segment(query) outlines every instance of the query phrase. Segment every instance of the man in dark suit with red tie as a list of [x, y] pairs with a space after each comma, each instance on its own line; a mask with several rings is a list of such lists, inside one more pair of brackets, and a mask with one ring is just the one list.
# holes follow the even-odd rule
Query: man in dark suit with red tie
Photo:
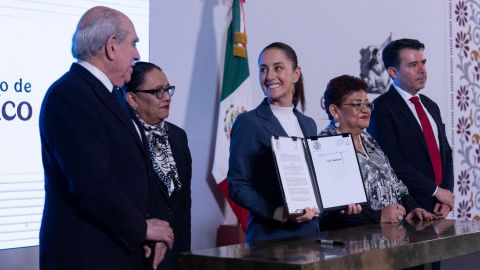
[[439, 108], [436, 103], [418, 92], [425, 87], [427, 79], [426, 60], [424, 53], [424, 44], [417, 40], [409, 39], [401, 39], [393, 41], [385, 47], [382, 53], [384, 64], [392, 80], [392, 84], [389, 90], [374, 101], [375, 108], [372, 113], [370, 125], [368, 130], [379, 143], [382, 149], [387, 155], [396, 174], [406, 185], [410, 193], [423, 208], [434, 213], [438, 218], [444, 218], [453, 208], [454, 201], [453, 188], [453, 166], [452, 151], [447, 139]]
[[[145, 256], [151, 254], [150, 247], [166, 244], [171, 248], [173, 244], [173, 232], [168, 222], [149, 217], [150, 206], [149, 158], [143, 146], [138, 129], [112, 93], [113, 88], [121, 87], [130, 80], [133, 63], [140, 58], [135, 45], [138, 40], [133, 24], [125, 15], [118, 11], [105, 7], [93, 7], [82, 16], [73, 37], [72, 52], [74, 57], [78, 59], [65, 74], [50, 87], [43, 101], [40, 116], [40, 131], [45, 179], [45, 202], [40, 234], [40, 270], [99, 270], [110, 269], [136, 270], [145, 268]], [[156, 251], [154, 257], [157, 264], [163, 255]]]

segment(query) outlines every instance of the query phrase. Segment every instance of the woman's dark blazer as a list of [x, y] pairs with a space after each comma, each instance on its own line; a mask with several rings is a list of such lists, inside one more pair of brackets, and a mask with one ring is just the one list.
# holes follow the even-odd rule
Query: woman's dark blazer
[[[273, 158], [270, 139], [272, 135], [288, 136], [278, 120], [273, 114], [266, 99], [255, 109], [239, 115], [232, 128], [231, 137], [228, 179], [229, 183], [229, 192], [231, 199], [249, 211], [249, 220], [246, 235], [246, 242], [254, 242], [278, 238], [301, 236], [308, 236], [316, 234], [318, 230], [318, 219], [303, 223], [296, 223], [288, 221], [283, 223], [273, 219], [275, 209], [284, 204]], [[293, 109], [305, 137], [317, 135], [317, 129], [314, 120]]]
[[[171, 269], [179, 269], [179, 253], [190, 251], [191, 239], [191, 189], [192, 161], [187, 138], [185, 131], [179, 127], [171, 123], [164, 121], [168, 131], [168, 138], [176, 165], [178, 170], [180, 182], [182, 183], [182, 187], [180, 191], [176, 190], [169, 196], [166, 186], [162, 183], [153, 169], [151, 161], [149, 163], [150, 165], [149, 174], [151, 189], [150, 198], [149, 217], [168, 221], [174, 232], [174, 245], [172, 250], [168, 250], [158, 269], [162, 270]], [[134, 120], [142, 131], [143, 127], [139, 123], [137, 119]], [[143, 132], [142, 139], [145, 144], [147, 139]], [[147, 265], [150, 265], [150, 260]]]

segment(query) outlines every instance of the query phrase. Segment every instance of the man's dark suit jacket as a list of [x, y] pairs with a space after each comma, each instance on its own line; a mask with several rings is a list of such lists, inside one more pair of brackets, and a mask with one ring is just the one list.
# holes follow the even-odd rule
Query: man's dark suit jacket
[[[375, 99], [370, 124], [368, 131], [377, 141], [388, 157], [391, 164], [398, 178], [402, 180], [408, 188], [410, 193], [422, 207], [431, 212], [437, 200], [431, 195], [434, 193], [436, 186], [434, 182], [434, 173], [425, 139], [420, 125], [406, 103], [401, 96], [392, 85], [387, 92]], [[440, 111], [436, 103], [424, 95], [420, 95], [421, 102], [432, 116], [437, 126], [443, 170], [442, 181], [440, 187], [453, 191], [453, 166], [452, 151], [447, 139], [445, 132], [445, 126], [442, 121]]]
[[[151, 166], [152, 195], [150, 197], [150, 210], [151, 217], [161, 219], [169, 222], [174, 232], [174, 245], [172, 250], [168, 250], [158, 269], [161, 270], [179, 269], [179, 253], [190, 251], [191, 237], [191, 186], [192, 162], [186, 134], [184, 130], [174, 124], [164, 121], [168, 131], [168, 138], [179, 175], [179, 179], [182, 184], [180, 191], [176, 190], [169, 196], [166, 186], [160, 180]], [[145, 143], [146, 138], [143, 136]]]
[[[287, 222], [283, 223], [273, 219], [275, 208], [284, 205], [282, 194], [277, 175], [272, 152], [271, 141], [271, 135], [287, 136], [287, 134], [271, 110], [266, 99], [256, 109], [239, 115], [232, 128], [231, 137], [228, 178], [229, 184], [229, 192], [231, 199], [249, 211], [249, 220], [246, 235], [246, 242], [255, 242], [278, 238], [315, 235], [318, 230], [318, 219], [303, 223]], [[317, 129], [314, 120], [293, 109], [305, 137], [317, 135]]]
[[83, 67], [74, 63], [70, 70], [52, 85], [45, 96], [40, 115], [40, 130], [45, 178], [45, 204], [40, 233], [40, 268], [44, 270], [85, 269], [91, 270], [120, 269], [129, 269], [136, 270], [143, 267], [143, 252], [142, 247], [146, 234], [146, 225], [145, 218], [148, 214], [149, 201], [148, 156], [129, 116], [102, 83]]

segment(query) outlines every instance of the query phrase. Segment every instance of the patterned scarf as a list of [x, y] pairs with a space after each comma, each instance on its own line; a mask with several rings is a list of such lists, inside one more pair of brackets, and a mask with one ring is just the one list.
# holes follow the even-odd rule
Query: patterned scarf
[[145, 130], [150, 156], [153, 166], [153, 168], [160, 180], [167, 188], [170, 197], [175, 189], [178, 191], [181, 189], [182, 185], [179, 179], [178, 171], [176, 165], [168, 139], [167, 131], [167, 125], [165, 125], [163, 121], [154, 125], [150, 125], [146, 123], [140, 118], [138, 118]]

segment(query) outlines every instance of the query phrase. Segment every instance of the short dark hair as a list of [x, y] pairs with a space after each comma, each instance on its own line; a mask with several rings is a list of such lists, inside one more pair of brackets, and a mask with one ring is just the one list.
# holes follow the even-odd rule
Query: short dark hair
[[[274, 42], [269, 45], [262, 50], [259, 56], [259, 59], [262, 54], [266, 51], [270, 49], [277, 49], [282, 50], [285, 54], [288, 60], [290, 60], [293, 64], [293, 69], [296, 69], [298, 66], [298, 61], [296, 53], [293, 48], [286, 44], [281, 42]], [[302, 112], [304, 111], [306, 106], [304, 89], [303, 80], [303, 75], [301, 72], [298, 80], [295, 84], [294, 94], [292, 102], [295, 107], [300, 103]]]
[[134, 64], [133, 70], [130, 81], [126, 84], [126, 92], [137, 90], [141, 90], [142, 89], [137, 89], [144, 83], [145, 79], [145, 75], [152, 70], [157, 69], [162, 72], [162, 69], [158, 66], [152, 63], [148, 62], [143, 62], [139, 61]]
[[390, 42], [382, 51], [382, 58], [385, 68], [393, 67], [398, 68], [400, 63], [399, 55], [401, 50], [407, 48], [417, 50], [425, 50], [425, 45], [419, 41], [414, 39], [408, 39], [404, 38]]
[[345, 97], [349, 95], [354, 92], [363, 91], [367, 91], [367, 85], [365, 81], [361, 79], [354, 76], [348, 75], [341, 75], [330, 80], [328, 84], [324, 93], [324, 107], [329, 119], [332, 120], [333, 118], [329, 110], [329, 105], [333, 104], [340, 107], [343, 102]]

